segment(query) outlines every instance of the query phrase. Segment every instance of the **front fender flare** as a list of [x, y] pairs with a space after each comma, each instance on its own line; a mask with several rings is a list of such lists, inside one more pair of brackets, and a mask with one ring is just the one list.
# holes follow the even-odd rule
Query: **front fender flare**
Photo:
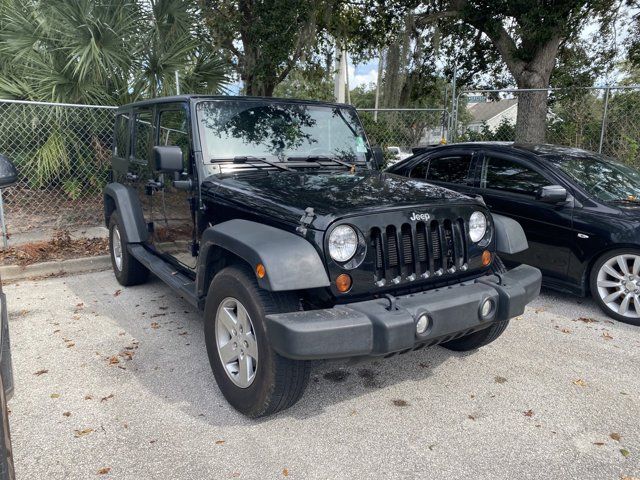
[[116, 182], [108, 184], [105, 188], [104, 193], [104, 204], [105, 222], [108, 228], [109, 222], [109, 218], [114, 209], [118, 212], [126, 238], [129, 243], [142, 243], [147, 241], [149, 235], [137, 191], [132, 188]]
[[495, 227], [496, 243], [496, 248], [498, 253], [513, 254], [521, 252], [529, 248], [525, 233], [521, 226], [517, 221], [499, 214], [492, 214]]
[[207, 294], [207, 262], [211, 261], [209, 253], [214, 247], [219, 247], [232, 253], [247, 262], [253, 271], [258, 263], [265, 265], [266, 277], [257, 280], [260, 287], [272, 291], [288, 291], [324, 287], [330, 286], [330, 282], [322, 260], [310, 242], [295, 234], [267, 225], [240, 219], [233, 219], [208, 228], [202, 234], [200, 245], [197, 287], [199, 297]]

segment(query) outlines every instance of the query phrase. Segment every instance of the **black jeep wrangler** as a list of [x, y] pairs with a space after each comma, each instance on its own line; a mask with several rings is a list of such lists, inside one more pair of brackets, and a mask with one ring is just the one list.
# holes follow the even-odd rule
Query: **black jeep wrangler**
[[393, 355], [439, 344], [454, 350], [472, 350], [494, 341], [505, 329], [510, 318], [523, 313], [525, 305], [540, 293], [540, 271], [523, 265], [506, 273], [496, 252], [514, 253], [528, 247], [521, 228], [514, 220], [491, 215], [482, 201], [415, 180], [376, 171], [382, 150], [370, 148], [354, 108], [346, 105], [252, 97], [213, 97], [189, 95], [149, 100], [125, 106], [117, 110], [113, 156], [113, 180], [104, 191], [104, 214], [110, 233], [110, 249], [115, 277], [124, 286], [141, 284], [151, 271], [204, 313], [205, 337], [210, 364], [222, 393], [237, 410], [251, 417], [268, 415], [293, 405], [302, 395], [310, 375], [310, 360]]

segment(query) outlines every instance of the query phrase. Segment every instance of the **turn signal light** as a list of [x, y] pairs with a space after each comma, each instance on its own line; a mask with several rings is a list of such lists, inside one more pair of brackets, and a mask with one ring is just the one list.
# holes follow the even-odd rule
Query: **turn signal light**
[[482, 252], [482, 265], [485, 266], [485, 267], [490, 265], [492, 261], [492, 256], [490, 251], [486, 250]]
[[352, 285], [352, 280], [350, 276], [350, 275], [344, 273], [339, 275], [336, 278], [336, 287], [339, 292], [344, 293], [349, 291]]
[[260, 279], [264, 278], [266, 274], [266, 270], [263, 264], [259, 263], [256, 267], [256, 274], [259, 279]]

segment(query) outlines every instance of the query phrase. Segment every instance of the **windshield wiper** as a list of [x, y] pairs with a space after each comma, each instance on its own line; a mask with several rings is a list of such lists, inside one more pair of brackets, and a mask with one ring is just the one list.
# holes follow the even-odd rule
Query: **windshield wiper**
[[276, 162], [272, 162], [265, 159], [266, 158], [251, 156], [236, 156], [232, 158], [234, 164], [244, 164], [250, 161], [258, 161], [266, 164], [275, 168], [287, 171], [291, 171], [291, 169], [285, 165], [280, 164]]
[[310, 155], [306, 156], [302, 156], [296, 157], [297, 156], [287, 157], [287, 161], [304, 161], [311, 162], [321, 160], [328, 160], [348, 168], [351, 170], [355, 170], [355, 163], [352, 164], [327, 155]]

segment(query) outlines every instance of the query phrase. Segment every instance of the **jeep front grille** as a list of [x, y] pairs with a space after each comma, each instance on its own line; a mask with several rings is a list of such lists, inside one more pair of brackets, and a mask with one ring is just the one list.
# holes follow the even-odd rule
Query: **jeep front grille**
[[389, 283], [398, 284], [402, 282], [441, 276], [467, 270], [468, 257], [464, 221], [460, 219], [452, 220], [446, 219], [427, 222], [406, 223], [372, 228], [369, 233], [371, 246], [374, 250], [375, 280], [380, 287]]

